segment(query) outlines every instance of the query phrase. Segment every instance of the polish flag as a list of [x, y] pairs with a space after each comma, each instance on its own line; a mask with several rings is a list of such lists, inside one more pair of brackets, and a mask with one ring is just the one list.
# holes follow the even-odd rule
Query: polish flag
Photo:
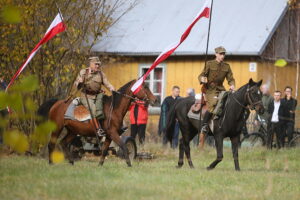
[[194, 19], [193, 21], [188, 27], [182, 35], [179, 41], [178, 42], [171, 45], [167, 48], [159, 55], [151, 66], [143, 76], [137, 80], [133, 86], [132, 85], [131, 91], [135, 94], [139, 92], [143, 83], [152, 70], [160, 63], [167, 59], [180, 45], [188, 36], [193, 27], [197, 22], [199, 19], [203, 17], [208, 18], [210, 17], [211, 4], [211, 0], [206, 0], [206, 1], [200, 11]]
[[12, 84], [15, 80], [21, 73], [37, 52], [41, 47], [44, 44], [54, 37], [56, 35], [61, 32], [65, 31], [66, 27], [60, 14], [57, 14], [57, 15], [46, 32], [44, 36], [40, 41], [34, 48], [31, 52], [26, 60], [23, 64], [14, 75], [12, 79], [10, 81], [5, 91], [9, 90], [8, 89]]

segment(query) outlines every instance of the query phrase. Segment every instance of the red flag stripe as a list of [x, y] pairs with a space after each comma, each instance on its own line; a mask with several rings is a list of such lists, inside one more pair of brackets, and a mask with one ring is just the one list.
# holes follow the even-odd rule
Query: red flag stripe
[[131, 90], [134, 94], [138, 93], [143, 83], [152, 70], [160, 63], [167, 59], [180, 45], [188, 36], [193, 27], [197, 22], [200, 18], [204, 17], [209, 18], [210, 12], [210, 1], [212, 0], [207, 0], [204, 4], [204, 5], [193, 21], [182, 35], [178, 44], [172, 45], [160, 54], [151, 66], [143, 76], [135, 82], [136, 83], [132, 86]]
[[56, 35], [61, 32], [63, 32], [66, 28], [65, 24], [64, 24], [60, 15], [61, 14], [58, 14], [53, 21], [44, 36], [34, 48], [31, 52], [26, 60], [22, 65], [17, 71], [14, 75], [6, 88], [6, 92], [7, 91], [14, 81], [20, 74], [31, 60], [39, 49], [40, 49], [40, 47], [51, 39]]

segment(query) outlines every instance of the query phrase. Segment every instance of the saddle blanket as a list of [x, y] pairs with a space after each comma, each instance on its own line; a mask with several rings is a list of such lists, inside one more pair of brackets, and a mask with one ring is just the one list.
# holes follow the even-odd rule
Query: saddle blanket
[[79, 105], [79, 98], [78, 100], [77, 98], [72, 101], [67, 109], [65, 114], [64, 117], [66, 119], [81, 121], [81, 122], [90, 120], [91, 118], [91, 116], [89, 112], [83, 105]]

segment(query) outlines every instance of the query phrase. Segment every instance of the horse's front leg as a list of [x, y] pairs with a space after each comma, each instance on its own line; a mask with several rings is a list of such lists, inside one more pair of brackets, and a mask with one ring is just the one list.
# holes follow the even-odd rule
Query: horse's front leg
[[239, 171], [240, 170], [238, 157], [238, 153], [239, 139], [239, 135], [237, 136], [229, 138], [231, 139], [232, 151], [234, 162], [235, 166], [235, 170]]
[[215, 141], [217, 156], [216, 160], [211, 163], [207, 168], [207, 170], [209, 170], [214, 169], [217, 164], [222, 161], [223, 157], [223, 137], [218, 135], [216, 136], [215, 137]]
[[125, 159], [128, 166], [129, 167], [131, 167], [131, 162], [129, 158], [129, 153], [127, 147], [123, 141], [121, 139], [117, 132], [118, 131], [112, 131], [110, 136], [113, 141], [121, 148], [124, 153]]
[[99, 164], [101, 167], [104, 163], [105, 157], [106, 157], [108, 153], [108, 149], [110, 145], [112, 140], [108, 137], [106, 137], [103, 145], [101, 151], [101, 157], [99, 163]]

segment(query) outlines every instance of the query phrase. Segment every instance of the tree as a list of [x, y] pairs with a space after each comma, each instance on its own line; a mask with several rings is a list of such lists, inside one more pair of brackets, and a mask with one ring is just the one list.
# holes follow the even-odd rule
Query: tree
[[68, 89], [72, 83], [79, 69], [83, 68], [88, 56], [91, 54], [91, 48], [102, 36], [106, 32], [122, 17], [136, 5], [137, 0], [112, 0], [108, 1], [104, 0], [15, 0], [0, 0], [1, 9], [0, 36], [0, 68], [1, 74], [5, 76], [7, 82], [25, 60], [33, 48], [42, 37], [58, 12], [58, 7], [60, 8], [65, 22], [67, 26], [67, 31], [54, 38], [43, 47], [39, 51], [27, 67], [21, 76], [27, 76], [27, 74], [37, 74], [40, 88], [32, 97], [39, 106], [43, 101], [52, 97], [56, 97], [63, 98], [68, 93]]

